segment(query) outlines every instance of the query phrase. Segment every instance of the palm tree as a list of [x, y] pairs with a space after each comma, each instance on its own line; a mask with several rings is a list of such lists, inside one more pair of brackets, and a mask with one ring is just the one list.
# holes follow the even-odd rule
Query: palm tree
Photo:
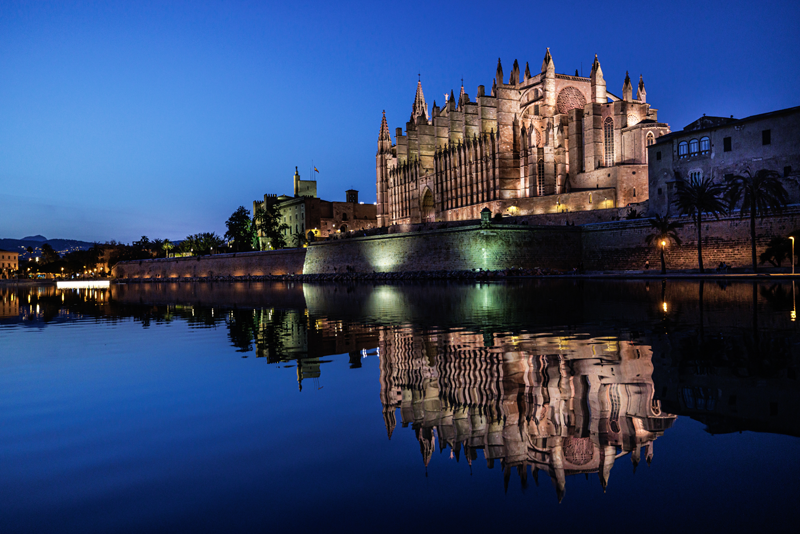
[[761, 169], [753, 175], [747, 169], [743, 175], [736, 175], [729, 178], [728, 189], [726, 196], [730, 211], [741, 201], [740, 216], [744, 217], [745, 212], [750, 214], [750, 230], [753, 272], [757, 272], [756, 235], [756, 217], [763, 218], [768, 213], [774, 211], [779, 212], [788, 203], [788, 194], [777, 172], [765, 169]]
[[168, 257], [169, 255], [170, 250], [174, 248], [174, 244], [172, 243], [167, 239], [165, 239], [161, 245], [163, 249], [165, 252], [165, 257]]
[[691, 216], [697, 229], [697, 242], [699, 270], [704, 273], [702, 253], [702, 217], [704, 213], [712, 215], [719, 220], [719, 215], [727, 210], [723, 197], [726, 190], [722, 184], [715, 183], [709, 178], [692, 178], [688, 182], [682, 181], [677, 182], [677, 190], [674, 204], [682, 214]]
[[646, 243], [652, 246], [655, 242], [656, 246], [660, 246], [661, 266], [661, 273], [666, 274], [665, 252], [664, 254], [665, 245], [672, 240], [676, 245], [681, 245], [681, 240], [676, 231], [683, 226], [681, 223], [671, 222], [668, 217], [664, 217], [660, 215], [657, 215], [649, 220], [651, 227], [654, 231], [645, 238]]

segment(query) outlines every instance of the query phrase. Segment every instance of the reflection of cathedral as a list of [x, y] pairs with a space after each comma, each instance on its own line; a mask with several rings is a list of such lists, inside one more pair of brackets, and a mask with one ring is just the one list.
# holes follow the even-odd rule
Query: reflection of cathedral
[[514, 467], [525, 484], [529, 465], [536, 480], [540, 469], [546, 471], [555, 484], [559, 500], [564, 496], [566, 475], [597, 472], [604, 489], [616, 459], [630, 452], [635, 470], [644, 448], [648, 464], [653, 456], [653, 441], [671, 426], [676, 416], [660, 412], [660, 402], [654, 399], [650, 348], [610, 338], [580, 339], [524, 335], [499, 339], [500, 346], [493, 347], [481, 335], [461, 333], [425, 334], [408, 330], [386, 329], [381, 331], [381, 399], [389, 438], [396, 426], [395, 411], [399, 407], [403, 427], [411, 424], [419, 440], [425, 465], [430, 461], [438, 434], [440, 451], [448, 446], [458, 460], [462, 452], [470, 464], [477, 458], [477, 450], [481, 448], [490, 468], [500, 460], [506, 484]]

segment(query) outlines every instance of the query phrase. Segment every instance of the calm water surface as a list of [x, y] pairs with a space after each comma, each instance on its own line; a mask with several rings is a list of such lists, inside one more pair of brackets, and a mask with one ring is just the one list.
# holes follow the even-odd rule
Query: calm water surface
[[480, 285], [147, 284], [114, 286], [104, 290], [0, 287], [0, 532], [112, 532], [369, 531], [542, 529], [670, 532], [794, 530], [800, 519], [800, 382], [800, 335], [792, 314], [796, 304], [792, 284], [552, 281]]

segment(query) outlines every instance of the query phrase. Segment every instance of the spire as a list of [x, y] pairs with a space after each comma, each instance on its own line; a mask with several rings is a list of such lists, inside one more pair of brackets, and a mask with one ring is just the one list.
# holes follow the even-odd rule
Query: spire
[[379, 137], [379, 141], [391, 141], [390, 130], [389, 132], [388, 124], [386, 119], [385, 110], [383, 112], [380, 130]]
[[511, 74], [509, 84], [514, 85], [519, 84], [520, 71], [518, 62], [515, 58], [513, 65]]
[[607, 103], [606, 83], [603, 77], [603, 72], [596, 54], [592, 66], [590, 78], [592, 95], [592, 99], [594, 103], [602, 104]]
[[428, 120], [428, 107], [425, 101], [420, 79], [417, 86], [415, 98], [412, 108], [411, 122], [416, 123], [419, 116], [423, 116], [426, 121]]
[[548, 46], [545, 56], [543, 60], [541, 72], [554, 73], [554, 65], [550, 51]]
[[642, 75], [640, 75], [639, 83], [638, 84], [637, 95], [636, 99], [644, 103], [646, 102], [646, 93], [645, 86], [644, 84]]
[[525, 80], [527, 80], [531, 78], [532, 77], [530, 71], [528, 63], [526, 61], [525, 74]]
[[453, 90], [451, 88], [451, 92], [449, 98], [448, 103], [451, 103], [453, 107], [453, 109], [457, 109], [457, 103], [455, 99]]
[[468, 101], [466, 97], [466, 92], [465, 94], [463, 83], [463, 79], [462, 82], [458, 103], [458, 109], [462, 109], [463, 105]]
[[622, 93], [623, 93], [623, 100], [628, 102], [632, 101], [632, 86], [630, 78], [628, 73], [626, 70], [626, 76], [624, 81]]
[[503, 84], [504, 82], [504, 76], [502, 68], [501, 60], [499, 57], [497, 67], [495, 82], [498, 84]]

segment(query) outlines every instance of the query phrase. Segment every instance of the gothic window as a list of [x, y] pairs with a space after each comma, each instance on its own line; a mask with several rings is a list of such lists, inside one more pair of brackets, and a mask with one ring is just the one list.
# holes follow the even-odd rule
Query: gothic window
[[699, 151], [699, 147], [698, 140], [696, 139], [692, 139], [689, 143], [689, 148], [690, 156], [694, 156], [698, 155]]
[[683, 159], [688, 157], [688, 142], [684, 141], [678, 144], [678, 154], [680, 159]]
[[650, 146], [654, 144], [655, 140], [654, 136], [652, 132], [648, 132], [648, 133], [646, 137], [646, 146]]
[[614, 161], [614, 125], [612, 117], [607, 117], [604, 122], [605, 157], [605, 166], [609, 167], [613, 165]]
[[538, 195], [543, 195], [544, 189], [544, 163], [543, 159], [539, 159], [537, 166]]

